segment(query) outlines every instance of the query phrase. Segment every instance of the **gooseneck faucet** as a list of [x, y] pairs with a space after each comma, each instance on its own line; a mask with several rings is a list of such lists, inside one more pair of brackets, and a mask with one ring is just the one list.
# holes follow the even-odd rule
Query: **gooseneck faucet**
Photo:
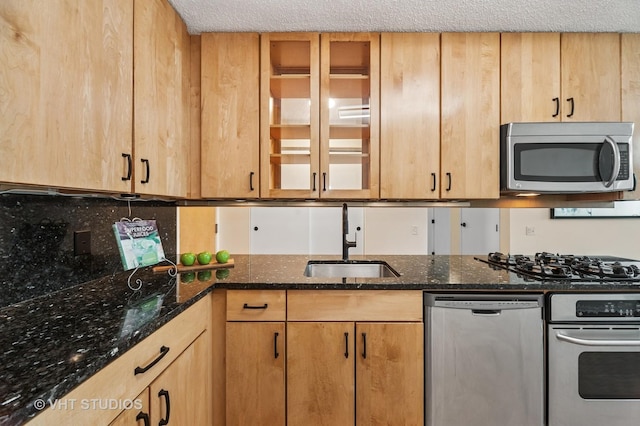
[[349, 256], [348, 252], [349, 248], [355, 248], [357, 244], [357, 241], [349, 241], [347, 237], [349, 232], [348, 217], [348, 208], [346, 203], [343, 203], [342, 210], [342, 261], [348, 261]]

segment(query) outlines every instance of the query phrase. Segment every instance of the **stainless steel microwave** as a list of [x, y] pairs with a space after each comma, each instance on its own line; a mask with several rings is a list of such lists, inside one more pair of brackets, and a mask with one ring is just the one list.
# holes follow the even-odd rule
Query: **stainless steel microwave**
[[634, 189], [635, 183], [633, 171], [632, 141], [634, 122], [568, 122], [510, 123], [501, 126], [501, 145], [500, 150], [501, 192], [534, 193], [569, 193], [622, 191]]

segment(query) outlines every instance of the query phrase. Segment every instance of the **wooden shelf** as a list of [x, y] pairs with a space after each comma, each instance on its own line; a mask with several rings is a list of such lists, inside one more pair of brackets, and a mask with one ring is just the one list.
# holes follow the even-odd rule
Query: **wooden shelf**
[[329, 139], [361, 139], [365, 140], [370, 138], [370, 128], [368, 124], [364, 124], [360, 125], [331, 125], [329, 129]]
[[350, 164], [361, 165], [368, 164], [369, 160], [369, 154], [363, 153], [329, 153], [329, 160], [330, 164]]
[[371, 90], [370, 85], [370, 80], [368, 75], [356, 74], [332, 74], [330, 77], [330, 97], [340, 99], [369, 99]]
[[287, 164], [310, 164], [310, 154], [270, 154], [270, 164], [276, 166]]
[[275, 140], [292, 139], [302, 139], [309, 140], [311, 136], [310, 133], [310, 125], [270, 125], [270, 137]]
[[276, 99], [292, 98], [311, 99], [310, 80], [310, 76], [307, 74], [293, 74], [289, 75], [271, 76], [270, 83], [271, 96]]

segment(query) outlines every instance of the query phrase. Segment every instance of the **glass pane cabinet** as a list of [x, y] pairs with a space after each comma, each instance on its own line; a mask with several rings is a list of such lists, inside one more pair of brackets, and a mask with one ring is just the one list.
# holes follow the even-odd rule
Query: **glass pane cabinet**
[[378, 135], [379, 93], [379, 35], [361, 34], [344, 34], [287, 33], [261, 35], [261, 198], [376, 198], [379, 194], [378, 185], [379, 139]]
[[261, 42], [261, 129], [261, 196], [269, 198], [318, 198], [319, 150], [319, 36], [318, 33], [288, 34], [263, 34]]
[[321, 128], [320, 132], [321, 148], [321, 197], [332, 198], [377, 198], [379, 194], [379, 124], [379, 34], [322, 34], [321, 39]]

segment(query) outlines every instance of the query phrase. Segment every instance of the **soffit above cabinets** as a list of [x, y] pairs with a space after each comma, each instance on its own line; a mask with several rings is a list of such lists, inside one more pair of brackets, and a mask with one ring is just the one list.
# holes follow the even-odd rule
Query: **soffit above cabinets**
[[640, 32], [640, 8], [636, 0], [426, 0], [237, 0], [169, 0], [185, 22], [191, 35], [206, 32], [284, 32], [288, 31], [351, 32], [534, 32]]

